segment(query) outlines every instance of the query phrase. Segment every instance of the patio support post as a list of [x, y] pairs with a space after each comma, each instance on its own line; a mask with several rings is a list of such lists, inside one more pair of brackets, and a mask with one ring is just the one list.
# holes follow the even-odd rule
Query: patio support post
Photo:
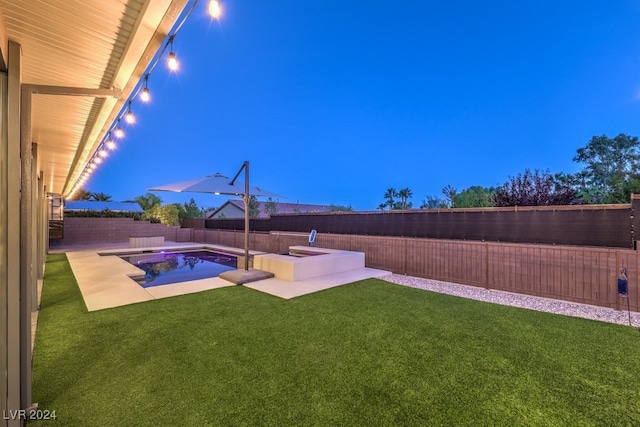
[[[7, 202], [8, 197], [7, 176], [7, 76], [6, 72], [0, 72], [0, 284], [0, 328], [0, 411], [5, 414], [8, 409], [8, 393], [9, 387], [7, 374], [8, 370], [7, 364], [9, 356], [8, 341], [8, 334], [10, 327], [8, 321], [8, 284], [9, 272], [7, 266], [8, 233]], [[7, 421], [0, 419], [0, 427], [7, 427]]]
[[[0, 356], [6, 357], [6, 371], [0, 372], [7, 391], [1, 406], [3, 410], [13, 410], [24, 409], [21, 405], [21, 390], [27, 383], [31, 385], [31, 377], [26, 377], [21, 368], [21, 319], [22, 307], [20, 301], [20, 291], [21, 263], [20, 236], [20, 105], [21, 61], [22, 52], [20, 44], [9, 40], [8, 45], [9, 67], [7, 81], [6, 102], [6, 126], [1, 127], [4, 134], [6, 128], [6, 146], [3, 146], [2, 173], [2, 201], [0, 205], [4, 205], [3, 220], [6, 212], [6, 227], [3, 232], [6, 239], [6, 246], [2, 247], [4, 265], [6, 270], [6, 302], [2, 308], [6, 316], [6, 323], [2, 323], [2, 328], [6, 328], [7, 334], [6, 345], [2, 349], [7, 353]], [[6, 426], [20, 426], [20, 419], [6, 421]]]
[[37, 172], [38, 154], [38, 143], [31, 143], [32, 151], [31, 180], [32, 178], [30, 207], [31, 223], [30, 245], [29, 249], [32, 257], [30, 282], [31, 288], [31, 310], [34, 312], [38, 310], [37, 297], [37, 283], [39, 267], [39, 252], [38, 237], [40, 232], [38, 219], [39, 207], [39, 194], [38, 190], [40, 180]]
[[43, 192], [42, 205], [43, 213], [42, 211], [43, 221], [43, 234], [44, 238], [43, 243], [43, 266], [42, 264], [43, 272], [43, 278], [46, 266], [47, 256], [49, 252], [49, 225], [50, 205], [51, 201], [48, 196], [47, 191], [47, 186], [43, 184]]
[[46, 218], [45, 216], [47, 211], [46, 206], [46, 196], [44, 188], [44, 171], [39, 171], [38, 192], [38, 207], [37, 211], [38, 217], [38, 227], [37, 231], [38, 237], [38, 260], [37, 264], [38, 268], [38, 272], [37, 279], [43, 279], [44, 275], [44, 269], [46, 257], [45, 243], [46, 233], [45, 224], [46, 226]]
[[32, 397], [32, 368], [31, 345], [31, 320], [32, 302], [34, 249], [33, 244], [33, 187], [33, 151], [31, 125], [32, 100], [31, 93], [23, 87], [21, 95], [20, 132], [21, 178], [20, 193], [20, 316], [20, 366], [22, 387], [21, 388], [21, 409], [28, 409], [33, 406]]

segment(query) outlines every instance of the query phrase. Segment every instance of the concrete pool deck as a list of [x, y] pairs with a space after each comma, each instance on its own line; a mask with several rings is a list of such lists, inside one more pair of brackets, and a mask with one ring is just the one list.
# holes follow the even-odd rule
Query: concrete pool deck
[[[166, 242], [165, 246], [149, 248], [129, 248], [123, 245], [81, 248], [66, 251], [62, 249], [56, 252], [65, 252], [79, 287], [88, 311], [93, 311], [169, 297], [237, 285], [217, 277], [144, 288], [129, 277], [143, 273], [140, 269], [115, 255], [124, 252], [140, 252], [144, 250], [154, 250], [207, 249], [240, 252], [239, 248], [231, 248], [217, 245], [190, 243], [185, 244]], [[276, 277], [246, 284], [245, 287], [286, 299], [297, 297], [368, 278], [381, 277], [391, 274], [390, 272], [366, 267], [294, 281], [285, 280]], [[249, 251], [253, 255], [265, 254], [263, 252]]]

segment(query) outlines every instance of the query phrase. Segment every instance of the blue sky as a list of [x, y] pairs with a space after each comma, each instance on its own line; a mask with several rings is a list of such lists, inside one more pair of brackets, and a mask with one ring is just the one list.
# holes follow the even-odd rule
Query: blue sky
[[[116, 202], [133, 198], [154, 186], [190, 179], [219, 172], [232, 177], [245, 159], [251, 162], [251, 182], [287, 197], [286, 202], [351, 205], [358, 210], [376, 210], [387, 187], [411, 188], [416, 208], [427, 195], [439, 196], [447, 184], [461, 190], [473, 185], [496, 186], [528, 168], [571, 173], [581, 169], [571, 158], [594, 135], [625, 133], [640, 137], [640, 1], [449, 1], [409, 0], [405, 2], [272, 0], [265, 2], [226, 0], [221, 21], [212, 21], [206, 13], [206, 1], [201, 1], [175, 38], [174, 47], [182, 68], [176, 73], [168, 72], [163, 60], [148, 79], [153, 101], [145, 106], [134, 100], [137, 124], [125, 127], [126, 137], [84, 187], [89, 191], [109, 193]], [[202, 206], [219, 206], [226, 196], [156, 193], [166, 202], [187, 201], [192, 197]]]

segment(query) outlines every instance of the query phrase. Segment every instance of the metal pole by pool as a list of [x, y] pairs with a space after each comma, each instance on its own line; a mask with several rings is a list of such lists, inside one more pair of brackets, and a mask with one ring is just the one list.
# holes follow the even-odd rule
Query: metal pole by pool
[[244, 267], [245, 271], [249, 269], [249, 209], [249, 197], [250, 199], [249, 190], [249, 162], [245, 161], [244, 165], [245, 171], [245, 183], [244, 206], [245, 210], [244, 239], [244, 246], [245, 252]]
[[250, 199], [249, 188], [249, 162], [244, 160], [244, 163], [230, 182], [232, 186], [244, 168], [245, 172], [245, 186], [244, 193], [242, 197], [244, 202], [244, 207], [245, 209], [244, 216], [244, 269], [246, 272], [249, 268], [249, 203]]

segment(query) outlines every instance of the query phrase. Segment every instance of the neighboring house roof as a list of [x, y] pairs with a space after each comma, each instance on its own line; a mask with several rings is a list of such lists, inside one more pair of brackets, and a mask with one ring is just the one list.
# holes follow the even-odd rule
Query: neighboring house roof
[[[276, 202], [277, 214], [304, 213], [327, 212], [331, 210], [329, 205], [304, 204], [296, 203], [286, 203]], [[219, 214], [224, 214], [226, 218], [241, 217], [244, 215], [244, 202], [241, 200], [229, 200], [212, 212], [207, 214], [207, 218], [216, 218]], [[265, 211], [266, 202], [259, 202], [258, 208], [259, 212], [258, 218], [267, 218], [270, 216]], [[234, 212], [238, 212], [237, 216], [231, 216]]]
[[94, 211], [101, 211], [107, 209], [114, 212], [127, 212], [142, 213], [143, 210], [138, 203], [126, 202], [114, 202], [92, 201], [66, 201], [64, 207], [64, 211], [83, 211], [87, 210]]

